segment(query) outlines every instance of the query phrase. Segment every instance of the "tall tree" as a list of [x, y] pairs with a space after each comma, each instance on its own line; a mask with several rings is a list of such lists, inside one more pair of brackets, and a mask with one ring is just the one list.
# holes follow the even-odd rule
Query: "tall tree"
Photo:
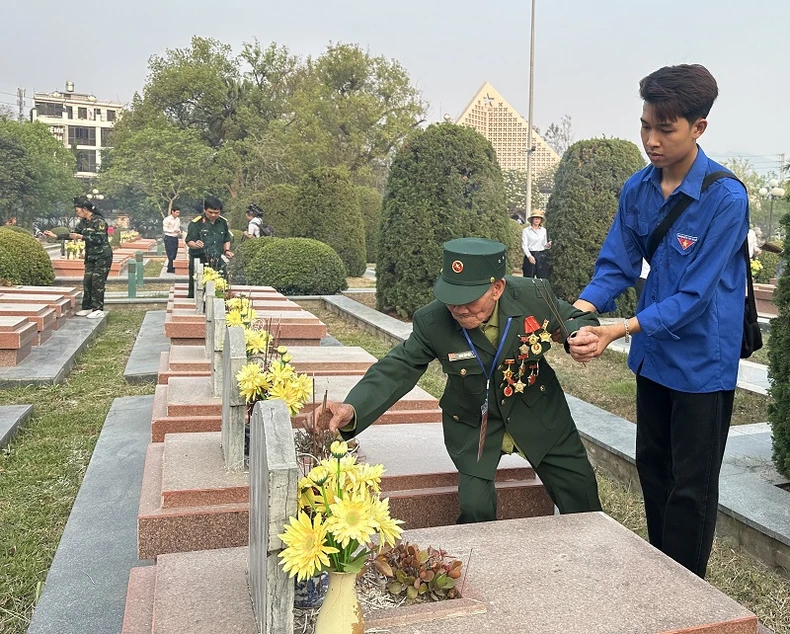
[[547, 144], [561, 156], [563, 155], [573, 142], [574, 137], [572, 127], [572, 120], [570, 115], [565, 114], [561, 119], [560, 124], [551, 123], [544, 134], [543, 137]]
[[143, 192], [150, 205], [159, 210], [162, 216], [169, 212], [174, 201], [180, 196], [200, 196], [212, 190], [216, 181], [214, 162], [214, 151], [202, 140], [197, 130], [183, 129], [161, 119], [130, 135], [121, 143], [116, 145], [109, 153], [110, 167], [100, 175], [100, 184], [111, 194], [116, 194], [127, 188]]
[[16, 216], [19, 223], [30, 224], [36, 217], [53, 215], [59, 206], [70, 204], [72, 197], [78, 193], [80, 185], [74, 176], [75, 160], [71, 152], [51, 135], [47, 126], [39, 122], [19, 122], [7, 119], [0, 119], [0, 134], [4, 151], [0, 151], [3, 159], [0, 163], [0, 208], [8, 216]]

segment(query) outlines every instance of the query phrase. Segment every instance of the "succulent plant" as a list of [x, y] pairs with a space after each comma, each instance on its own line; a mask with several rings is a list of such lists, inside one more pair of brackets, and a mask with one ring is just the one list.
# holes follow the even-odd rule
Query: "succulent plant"
[[413, 544], [402, 542], [396, 546], [381, 552], [374, 560], [374, 565], [378, 571], [388, 579], [386, 589], [394, 596], [405, 596], [408, 601], [437, 601], [447, 599], [461, 598], [460, 591], [456, 584], [462, 573], [463, 563], [458, 559], [449, 555], [443, 550], [430, 547], [424, 550]]

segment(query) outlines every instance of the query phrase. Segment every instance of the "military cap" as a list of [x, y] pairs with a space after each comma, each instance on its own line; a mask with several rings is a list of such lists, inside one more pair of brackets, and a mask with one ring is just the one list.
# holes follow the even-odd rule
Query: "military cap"
[[506, 248], [502, 243], [482, 238], [460, 238], [443, 243], [443, 267], [439, 278], [434, 285], [434, 296], [442, 303], [452, 305], [463, 305], [474, 301], [482, 297], [495, 281], [503, 278], [506, 272], [505, 257]]
[[73, 203], [74, 207], [78, 208], [82, 208], [92, 212], [95, 210], [95, 205], [87, 199], [88, 198], [83, 196], [73, 197]]

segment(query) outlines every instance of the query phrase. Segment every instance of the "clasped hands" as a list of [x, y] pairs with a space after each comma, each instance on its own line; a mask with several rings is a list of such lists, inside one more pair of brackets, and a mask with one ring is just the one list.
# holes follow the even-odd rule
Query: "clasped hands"
[[585, 363], [599, 357], [612, 341], [618, 338], [616, 328], [610, 325], [602, 326], [584, 326], [571, 336], [568, 340], [569, 352], [574, 360], [578, 362]]

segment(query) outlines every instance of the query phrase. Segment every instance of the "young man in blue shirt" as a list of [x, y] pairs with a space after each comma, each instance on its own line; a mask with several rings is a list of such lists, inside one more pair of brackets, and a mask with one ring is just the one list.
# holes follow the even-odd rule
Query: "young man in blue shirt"
[[[574, 359], [585, 362], [600, 355], [613, 340], [633, 337], [628, 364], [637, 377], [637, 436], [636, 459], [643, 493], [650, 543], [701, 577], [705, 575], [716, 525], [719, 475], [731, 417], [743, 328], [746, 262], [741, 251], [748, 229], [748, 198], [743, 186], [734, 179], [718, 179], [703, 194], [702, 183], [707, 174], [725, 169], [707, 157], [696, 143], [707, 127], [706, 118], [718, 94], [716, 81], [701, 64], [663, 67], [640, 81], [640, 95], [644, 101], [640, 137], [651, 165], [630, 177], [621, 193], [618, 211], [598, 258], [593, 277], [574, 305], [582, 310], [612, 311], [615, 299], [638, 279], [643, 257], [650, 260], [651, 268], [634, 316], [613, 325], [583, 328], [569, 343]], [[692, 201], [667, 232], [651, 258], [647, 252], [650, 236], [671, 208], [686, 196]]]

